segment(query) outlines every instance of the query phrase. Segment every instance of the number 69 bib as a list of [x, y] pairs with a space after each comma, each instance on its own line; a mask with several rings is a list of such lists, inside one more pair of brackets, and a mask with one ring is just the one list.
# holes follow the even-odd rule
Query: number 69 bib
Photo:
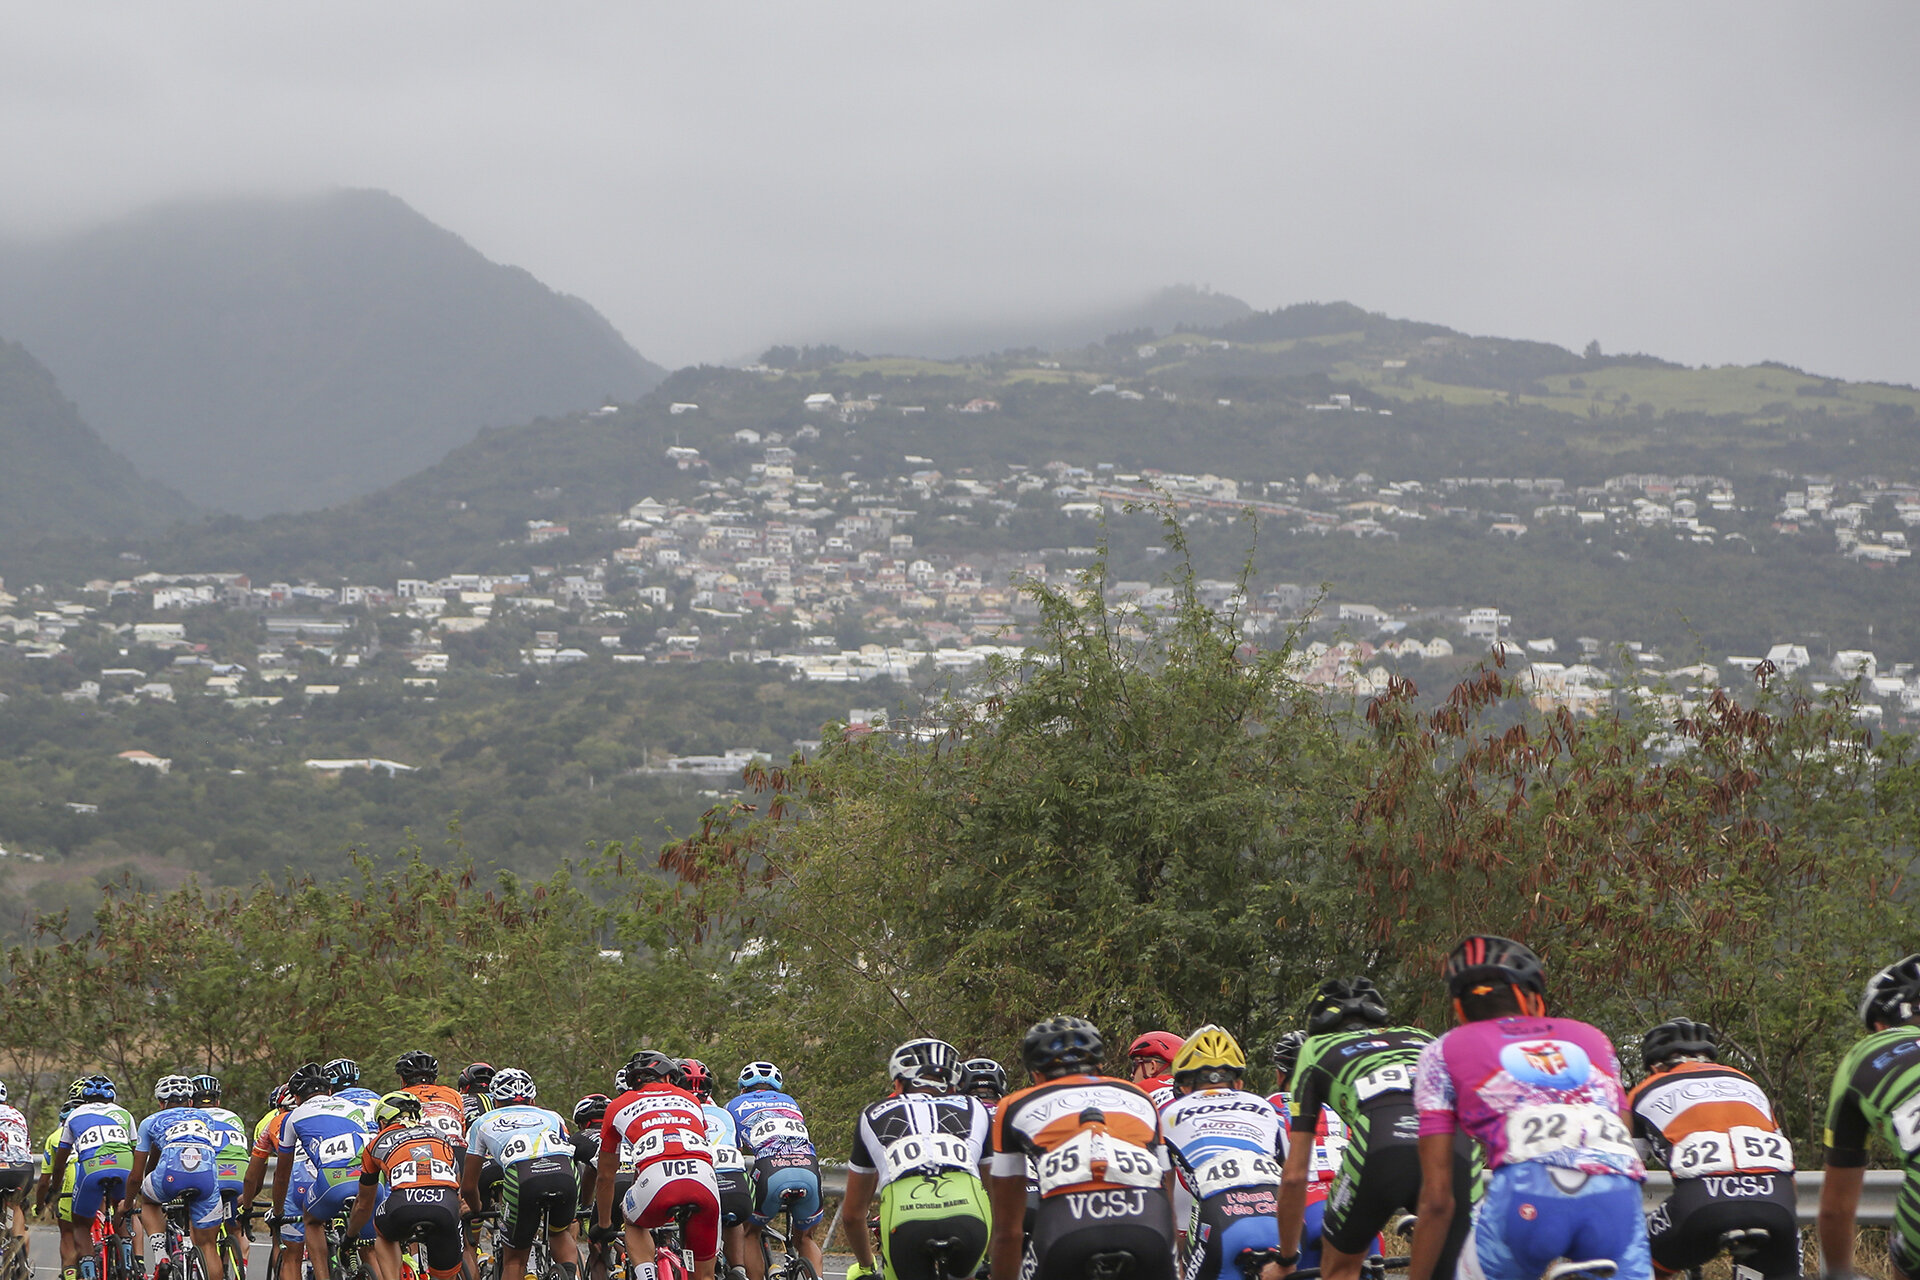
[[1158, 1160], [1152, 1152], [1107, 1134], [1093, 1131], [1082, 1131], [1060, 1146], [1042, 1155], [1038, 1160], [1040, 1189], [1043, 1196], [1061, 1190], [1097, 1182], [1133, 1187], [1153, 1187], [1161, 1185], [1161, 1172]]

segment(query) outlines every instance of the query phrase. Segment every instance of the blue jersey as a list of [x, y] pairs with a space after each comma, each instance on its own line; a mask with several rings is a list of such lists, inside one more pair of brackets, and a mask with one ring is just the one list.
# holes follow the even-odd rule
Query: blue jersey
[[803, 1113], [790, 1095], [771, 1089], [761, 1089], [739, 1095], [726, 1104], [725, 1110], [732, 1115], [745, 1147], [755, 1158], [774, 1153], [815, 1154]]
[[292, 1155], [297, 1148], [315, 1167], [321, 1179], [329, 1183], [340, 1181], [348, 1172], [357, 1177], [362, 1151], [370, 1137], [356, 1103], [328, 1095], [319, 1095], [302, 1103], [284, 1119], [281, 1126], [278, 1149], [282, 1156]]
[[137, 1151], [151, 1154], [187, 1145], [196, 1145], [217, 1151], [223, 1144], [223, 1138], [216, 1133], [216, 1121], [205, 1110], [191, 1106], [167, 1108], [149, 1115], [138, 1126], [135, 1145]]
[[733, 1115], [726, 1109], [710, 1101], [702, 1104], [702, 1112], [716, 1172], [729, 1171], [744, 1171], [745, 1163], [740, 1149], [738, 1129]]
[[57, 1132], [57, 1146], [70, 1152], [72, 1161], [83, 1168], [104, 1167], [127, 1170], [131, 1165], [133, 1120], [129, 1112], [113, 1103], [90, 1101], [82, 1103], [67, 1116]]
[[473, 1123], [465, 1137], [468, 1152], [492, 1158], [504, 1168], [526, 1160], [561, 1154], [571, 1157], [574, 1150], [564, 1122], [556, 1112], [531, 1105], [497, 1106], [481, 1114]]

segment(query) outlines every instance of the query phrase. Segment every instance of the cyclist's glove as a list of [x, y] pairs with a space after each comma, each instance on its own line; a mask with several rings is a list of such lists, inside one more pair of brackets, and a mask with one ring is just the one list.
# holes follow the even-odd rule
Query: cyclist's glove
[[877, 1269], [854, 1262], [850, 1264], [846, 1273], [846, 1280], [864, 1280], [877, 1274]]
[[613, 1241], [620, 1233], [620, 1228], [613, 1225], [596, 1225], [589, 1229], [588, 1236], [591, 1243], [598, 1244], [603, 1244]]

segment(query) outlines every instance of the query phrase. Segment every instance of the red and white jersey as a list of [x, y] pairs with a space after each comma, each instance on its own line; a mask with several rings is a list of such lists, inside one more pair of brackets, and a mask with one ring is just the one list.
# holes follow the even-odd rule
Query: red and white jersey
[[702, 1105], [693, 1094], [657, 1080], [636, 1091], [630, 1090], [616, 1097], [607, 1109], [601, 1134], [601, 1150], [621, 1150], [623, 1165], [639, 1170], [665, 1159], [699, 1158], [711, 1166], [713, 1159]]
[[[1346, 1125], [1330, 1107], [1323, 1106], [1316, 1128], [1309, 1175], [1310, 1183], [1332, 1183], [1337, 1176], [1344, 1151], [1350, 1140]], [[1283, 1161], [1291, 1144], [1291, 1134], [1288, 1127], [1292, 1116], [1292, 1102], [1290, 1093], [1280, 1092], [1268, 1096], [1268, 1101], [1281, 1115], [1281, 1157]]]
[[1170, 1076], [1162, 1075], [1148, 1078], [1135, 1082], [1137, 1087], [1146, 1092], [1157, 1110], [1163, 1112], [1177, 1099], [1178, 1095]]

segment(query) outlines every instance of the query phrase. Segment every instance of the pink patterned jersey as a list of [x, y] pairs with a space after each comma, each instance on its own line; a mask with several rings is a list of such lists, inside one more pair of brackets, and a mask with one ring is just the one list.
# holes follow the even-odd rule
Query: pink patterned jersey
[[1625, 1100], [1616, 1053], [1608, 1039], [1593, 1026], [1571, 1019], [1510, 1017], [1461, 1025], [1425, 1047], [1416, 1068], [1414, 1100], [1420, 1114], [1420, 1136], [1450, 1134], [1461, 1128], [1486, 1148], [1488, 1167], [1531, 1161], [1593, 1173], [1617, 1173], [1643, 1180], [1646, 1174], [1623, 1116]]

